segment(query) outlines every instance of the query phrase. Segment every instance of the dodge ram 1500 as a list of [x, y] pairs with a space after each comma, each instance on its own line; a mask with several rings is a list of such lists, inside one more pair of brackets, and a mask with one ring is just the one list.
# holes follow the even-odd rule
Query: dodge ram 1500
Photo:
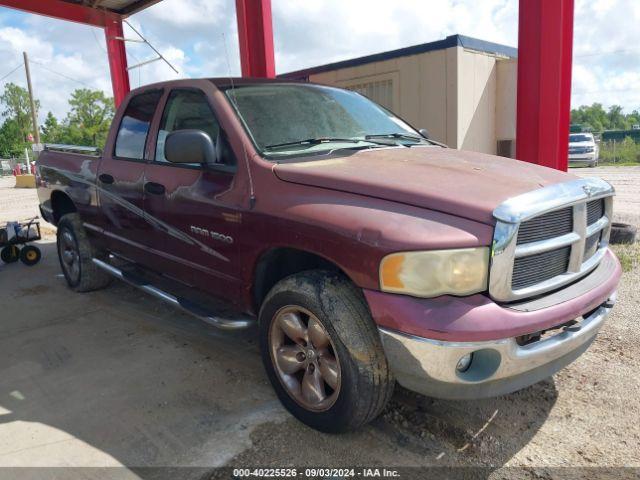
[[570, 174], [515, 160], [442, 147], [392, 113], [355, 92], [319, 85], [275, 80], [213, 79], [176, 81], [146, 86], [131, 92], [117, 112], [104, 150], [49, 144], [38, 160], [37, 175], [42, 217], [57, 226], [57, 246], [62, 270], [70, 288], [81, 293], [106, 286], [114, 276], [222, 329], [241, 329], [257, 324], [266, 373], [283, 405], [300, 420], [320, 430], [336, 432], [356, 428], [378, 416], [390, 397], [395, 383], [425, 395], [451, 399], [472, 399], [508, 393], [540, 381], [572, 362], [591, 344], [613, 305], [621, 268], [608, 246], [614, 189], [601, 179], [580, 179]]

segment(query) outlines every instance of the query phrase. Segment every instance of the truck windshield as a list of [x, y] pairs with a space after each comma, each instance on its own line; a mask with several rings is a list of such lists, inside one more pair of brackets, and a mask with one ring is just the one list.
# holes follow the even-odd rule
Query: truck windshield
[[226, 89], [225, 93], [236, 110], [258, 149], [267, 157], [313, 154], [335, 149], [366, 148], [404, 144], [428, 143], [413, 128], [380, 106], [361, 95], [354, 92], [326, 86], [297, 84], [264, 84], [260, 85], [244, 85]]

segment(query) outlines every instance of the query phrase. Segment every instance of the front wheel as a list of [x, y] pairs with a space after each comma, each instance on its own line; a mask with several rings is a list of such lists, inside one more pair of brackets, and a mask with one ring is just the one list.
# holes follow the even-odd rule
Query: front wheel
[[289, 277], [276, 284], [263, 303], [260, 314], [260, 339], [263, 362], [270, 380], [281, 402], [299, 420], [318, 430], [335, 433], [356, 429], [372, 420], [382, 411], [393, 391], [394, 384], [378, 333], [361, 292], [343, 276], [327, 271], [307, 271]]

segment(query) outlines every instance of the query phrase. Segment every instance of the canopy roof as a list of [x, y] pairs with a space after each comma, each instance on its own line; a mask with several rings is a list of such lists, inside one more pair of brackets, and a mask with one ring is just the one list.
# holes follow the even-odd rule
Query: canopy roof
[[66, 3], [70, 3], [98, 9], [104, 9], [123, 16], [128, 16], [138, 12], [162, 0], [61, 0]]

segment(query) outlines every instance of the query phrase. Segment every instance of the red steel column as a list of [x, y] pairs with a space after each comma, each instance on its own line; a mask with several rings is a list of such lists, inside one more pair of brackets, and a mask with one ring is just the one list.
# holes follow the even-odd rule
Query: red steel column
[[275, 77], [275, 69], [271, 0], [236, 0], [236, 7], [242, 74], [246, 77], [266, 77], [271, 78]]
[[568, 141], [570, 117], [573, 34], [574, 0], [519, 0], [519, 32], [518, 55], [516, 156], [518, 159], [566, 171], [568, 166]]
[[122, 19], [114, 16], [105, 20], [105, 32], [108, 56], [115, 103], [117, 108], [130, 91], [130, 84], [127, 63], [125, 44], [123, 40], [123, 28]]

